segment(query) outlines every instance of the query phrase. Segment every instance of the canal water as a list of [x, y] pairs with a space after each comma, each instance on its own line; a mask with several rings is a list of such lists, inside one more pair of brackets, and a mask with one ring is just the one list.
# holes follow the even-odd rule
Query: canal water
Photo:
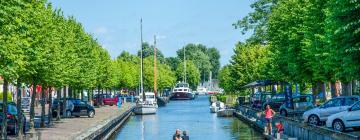
[[263, 139], [260, 134], [236, 118], [220, 118], [209, 112], [209, 102], [207, 96], [200, 96], [194, 100], [178, 101], [172, 101], [165, 107], [159, 108], [156, 115], [132, 116], [128, 121], [124, 127], [120, 129], [118, 133], [114, 135], [113, 140], [171, 140], [176, 129], [185, 130], [188, 132], [191, 140], [252, 140]]

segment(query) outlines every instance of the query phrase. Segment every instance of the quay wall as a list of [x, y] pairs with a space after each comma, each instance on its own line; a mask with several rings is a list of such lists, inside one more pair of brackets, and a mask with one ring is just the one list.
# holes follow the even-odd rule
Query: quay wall
[[[284, 117], [280, 117], [276, 116], [273, 120], [273, 123], [282, 122], [284, 126], [284, 137], [289, 138], [289, 137], [296, 138], [299, 140], [360, 140], [360, 137], [346, 133], [338, 132], [333, 130], [318, 126], [309, 125], [293, 119]], [[258, 115], [261, 110], [251, 108], [247, 106], [239, 106], [238, 105], [236, 113], [235, 111], [235, 116], [256, 130], [263, 133], [265, 124], [264, 123], [264, 119], [260, 116]], [[276, 139], [274, 138], [266, 135], [264, 136], [268, 139]], [[275, 126], [274, 124], [272, 125]]]
[[114, 133], [117, 130], [123, 125], [124, 125], [128, 118], [131, 116], [134, 109], [134, 107], [131, 107], [123, 113], [116, 115], [104, 121], [98, 125], [86, 130], [79, 135], [73, 138], [75, 140], [96, 140], [109, 139]]

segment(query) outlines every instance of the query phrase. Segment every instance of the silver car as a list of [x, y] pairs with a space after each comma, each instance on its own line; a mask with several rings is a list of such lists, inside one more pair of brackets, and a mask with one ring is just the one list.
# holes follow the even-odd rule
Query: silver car
[[295, 96], [292, 98], [294, 106], [294, 108], [290, 108], [286, 107], [286, 103], [280, 106], [279, 110], [281, 115], [284, 116], [286, 116], [292, 114], [301, 114], [308, 110], [313, 108], [315, 107], [313, 103], [313, 96], [308, 94], [307, 95], [303, 95]]
[[337, 113], [345, 111], [352, 105], [360, 99], [359, 96], [343, 96], [335, 98], [334, 98], [326, 102], [322, 105], [318, 107], [312, 109], [305, 112], [304, 111], [303, 118], [305, 123], [309, 123], [315, 125], [319, 125], [320, 122], [322, 122], [326, 121], [329, 116]]

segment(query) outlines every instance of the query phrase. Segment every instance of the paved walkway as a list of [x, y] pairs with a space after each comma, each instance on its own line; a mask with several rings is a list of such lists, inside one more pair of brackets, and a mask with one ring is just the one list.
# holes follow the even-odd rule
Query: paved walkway
[[84, 117], [74, 118], [63, 119], [59, 122], [54, 122], [54, 125], [50, 128], [39, 128], [35, 130], [40, 133], [41, 140], [69, 140], [85, 130], [95, 126], [104, 120], [108, 119], [109, 118], [114, 115], [119, 114], [124, 112], [133, 106], [133, 104], [127, 103], [126, 103], [120, 109], [116, 106], [104, 106], [99, 108], [95, 108], [95, 110], [96, 114], [94, 118], [90, 118], [83, 116]]

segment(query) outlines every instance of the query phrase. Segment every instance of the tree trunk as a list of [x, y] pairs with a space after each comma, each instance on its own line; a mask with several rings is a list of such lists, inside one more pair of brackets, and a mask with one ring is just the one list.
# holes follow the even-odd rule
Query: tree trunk
[[61, 89], [60, 87], [57, 91], [57, 99], [58, 103], [57, 110], [57, 115], [56, 120], [59, 121], [61, 120], [60, 114], [61, 110], [60, 102], [61, 98]]
[[85, 90], [81, 89], [80, 91], [81, 95], [81, 100], [84, 101], [84, 92], [83, 91]]
[[[3, 85], [3, 100], [2, 111], [3, 109], [2, 115], [3, 113], [5, 118], [6, 117], [7, 111], [7, 99], [8, 87], [8, 83], [7, 79], [4, 79], [3, 82], [4, 82]], [[2, 139], [7, 139], [7, 127], [3, 127], [6, 126], [7, 126], [7, 121], [2, 121], [2, 127], [3, 125], [1, 132]]]
[[67, 98], [66, 100], [67, 96], [66, 92], [67, 94], [66, 86], [64, 86], [63, 91], [63, 95], [64, 93], [63, 98], [63, 116], [64, 118], [67, 117], [66, 115], [67, 103]]
[[327, 95], [326, 90], [326, 86], [325, 82], [320, 82], [320, 88], [323, 95], [322, 99], [323, 97], [323, 100], [326, 100], [326, 93]]
[[41, 90], [41, 118], [40, 127], [43, 128], [45, 127], [45, 88], [46, 88], [43, 83]]
[[20, 131], [18, 133], [18, 139], [22, 140], [23, 138], [23, 121], [22, 108], [21, 104], [22, 100], [21, 98], [22, 96], [22, 92], [21, 94], [22, 89], [20, 80], [17, 80], [17, 117], [18, 115], [17, 120], [17, 124], [16, 124]]
[[316, 83], [312, 83], [312, 89], [313, 99], [313, 103], [316, 104], [317, 104], [316, 101], [317, 99], [317, 95], [316, 97], [317, 93], [317, 89], [318, 91], [317, 84]]
[[352, 94], [352, 82], [342, 82], [342, 95], [347, 96], [351, 96]]
[[337, 97], [336, 92], [336, 83], [332, 81], [331, 81], [329, 85], [330, 85], [330, 89], [331, 95], [333, 98], [336, 97]]
[[51, 126], [52, 124], [52, 101], [53, 103], [52, 98], [52, 88], [50, 87], [48, 91], [49, 98], [48, 113], [48, 126]]
[[352, 95], [358, 94], [357, 91], [358, 91], [357, 80], [353, 80], [352, 83]]
[[36, 132], [35, 131], [34, 127], [35, 123], [34, 125], [35, 110], [34, 109], [35, 105], [36, 89], [36, 85], [33, 81], [33, 89], [32, 93], [33, 92], [31, 96], [31, 100], [30, 111], [30, 123], [29, 121], [30, 130], [28, 130], [32, 133]]
[[74, 96], [74, 92], [76, 92], [76, 90], [71, 87], [69, 87], [68, 91], [70, 99], [71, 98], [75, 97]]

